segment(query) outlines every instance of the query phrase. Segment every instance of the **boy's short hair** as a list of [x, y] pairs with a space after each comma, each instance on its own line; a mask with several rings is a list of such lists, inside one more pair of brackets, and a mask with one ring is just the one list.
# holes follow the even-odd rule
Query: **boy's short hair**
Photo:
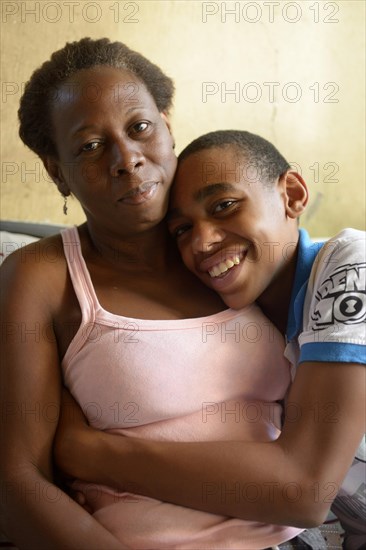
[[205, 134], [192, 141], [179, 155], [178, 160], [181, 161], [191, 155], [200, 151], [215, 148], [220, 148], [235, 147], [239, 155], [245, 156], [247, 165], [253, 166], [257, 174], [256, 179], [261, 181], [265, 185], [270, 186], [283, 174], [292, 167], [286, 160], [270, 142], [259, 136], [246, 131], [234, 130], [220, 130]]
[[19, 134], [23, 142], [39, 156], [56, 155], [57, 151], [53, 141], [51, 119], [51, 106], [61, 85], [80, 70], [101, 66], [107, 66], [128, 71], [142, 81], [153, 98], [159, 111], [168, 113], [171, 107], [174, 93], [174, 85], [172, 80], [162, 72], [160, 68], [138, 53], [130, 49], [124, 44], [120, 42], [112, 42], [106, 38], [95, 40], [84, 38], [79, 41], [68, 43], [61, 49], [53, 53], [49, 61], [44, 62], [32, 75], [25, 87], [24, 93], [21, 99], [18, 114], [20, 123]]

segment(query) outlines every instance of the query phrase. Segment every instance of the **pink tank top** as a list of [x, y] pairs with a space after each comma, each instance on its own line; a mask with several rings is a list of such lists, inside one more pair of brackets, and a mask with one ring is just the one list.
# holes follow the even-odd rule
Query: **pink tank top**
[[[146, 320], [125, 317], [108, 312], [102, 308], [95, 293], [82, 253], [78, 232], [76, 227], [62, 231], [64, 250], [70, 276], [82, 313], [82, 322], [62, 361], [64, 382], [83, 409], [92, 427], [126, 436], [160, 440], [193, 441], [225, 440], [270, 441], [279, 436], [282, 409], [278, 401], [284, 398], [290, 382], [290, 366], [283, 356], [284, 344], [282, 337], [256, 305], [238, 311], [229, 309], [206, 317], [172, 320]], [[84, 492], [95, 518], [130, 548], [143, 549], [258, 549], [276, 545], [297, 535], [301, 529], [228, 518], [190, 509], [134, 494], [133, 490], [121, 493], [105, 486], [76, 482], [76, 487]], [[229, 488], [217, 487], [204, 477], [202, 472], [202, 498], [209, 498], [210, 491], [223, 491], [223, 498], [234, 498], [224, 491], [238, 491], [237, 498], [245, 498], [245, 487]]]

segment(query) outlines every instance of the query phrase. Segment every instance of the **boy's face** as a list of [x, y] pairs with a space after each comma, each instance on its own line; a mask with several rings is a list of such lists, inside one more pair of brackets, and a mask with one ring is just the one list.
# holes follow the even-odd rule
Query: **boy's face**
[[245, 307], [259, 298], [284, 271], [294, 257], [298, 236], [296, 216], [288, 214], [289, 198], [287, 194], [286, 176], [266, 187], [242, 157], [233, 147], [207, 149], [191, 155], [179, 163], [172, 191], [169, 219], [169, 230], [175, 238], [185, 265], [208, 286], [217, 291], [229, 307], [238, 308]]

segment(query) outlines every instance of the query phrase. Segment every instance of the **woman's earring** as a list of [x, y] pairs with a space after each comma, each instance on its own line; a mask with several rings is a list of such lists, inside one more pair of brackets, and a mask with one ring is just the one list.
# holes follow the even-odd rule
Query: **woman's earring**
[[67, 215], [68, 210], [67, 203], [67, 196], [64, 195], [64, 200], [63, 211], [64, 215]]

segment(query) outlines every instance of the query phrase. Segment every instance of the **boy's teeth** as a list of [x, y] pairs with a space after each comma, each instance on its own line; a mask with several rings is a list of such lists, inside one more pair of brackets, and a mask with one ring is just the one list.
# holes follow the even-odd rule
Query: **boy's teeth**
[[222, 273], [226, 272], [229, 268], [226, 264], [226, 262], [221, 262], [218, 267], [219, 267], [219, 268], [221, 272]]
[[226, 272], [230, 269], [236, 265], [240, 263], [240, 256], [236, 256], [231, 259], [228, 259], [222, 262], [221, 262], [215, 266], [210, 270], [209, 271], [210, 276], [213, 277], [217, 277]]

